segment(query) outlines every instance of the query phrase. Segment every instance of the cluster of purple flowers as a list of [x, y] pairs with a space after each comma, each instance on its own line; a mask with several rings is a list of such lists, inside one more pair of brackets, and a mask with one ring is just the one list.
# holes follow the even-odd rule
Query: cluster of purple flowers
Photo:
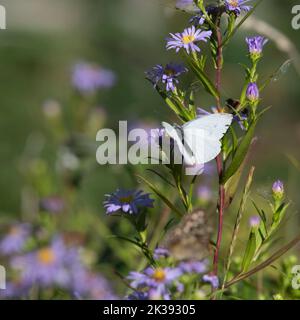
[[[14, 272], [15, 276], [14, 280], [8, 283], [7, 288], [3, 293], [3, 297], [8, 298], [20, 298], [25, 296], [29, 296], [30, 291], [34, 288], [41, 288], [45, 289], [56, 288], [69, 292], [74, 298], [101, 299], [114, 299], [118, 298], [113, 293], [106, 279], [101, 275], [92, 273], [86, 265], [82, 261], [79, 247], [66, 245], [62, 237], [56, 235], [51, 243], [29, 252], [21, 253], [12, 256], [10, 260], [10, 267]], [[9, 240], [14, 244], [16, 239], [5, 239], [7, 245]]]
[[40, 205], [41, 209], [46, 211], [50, 213], [60, 213], [64, 210], [65, 206], [64, 200], [61, 197], [57, 196], [50, 196], [45, 198], [44, 198], [40, 201]]
[[[134, 271], [130, 272], [127, 278], [130, 282], [131, 287], [136, 290], [133, 294], [129, 296], [129, 299], [140, 300], [158, 300], [162, 299], [167, 300], [171, 299], [174, 293], [179, 294], [183, 293], [185, 289], [182, 279], [183, 276], [196, 275], [202, 276], [202, 282], [209, 282], [214, 287], [218, 287], [218, 278], [206, 274], [208, 266], [208, 261], [184, 261], [173, 267], [147, 267], [143, 272], [136, 272]], [[154, 252], [154, 259], [161, 261], [171, 255], [168, 250], [164, 248], [157, 248]]]

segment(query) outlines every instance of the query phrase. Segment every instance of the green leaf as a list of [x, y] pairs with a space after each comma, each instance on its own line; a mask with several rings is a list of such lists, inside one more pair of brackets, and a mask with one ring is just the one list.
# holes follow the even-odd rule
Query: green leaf
[[234, 157], [231, 163], [223, 176], [221, 180], [222, 184], [224, 184], [238, 171], [240, 167], [243, 163], [246, 156], [248, 152], [248, 150], [253, 138], [257, 122], [257, 120], [250, 125], [248, 130], [246, 134], [243, 138], [238, 147], [234, 155]]
[[157, 189], [153, 184], [143, 177], [139, 175], [136, 176], [141, 179], [158, 197], [172, 210], [180, 217], [184, 216], [183, 215], [183, 213], [182, 213], [177, 209], [175, 205], [170, 202], [162, 193], [162, 192]]
[[271, 82], [275, 82], [279, 80], [281, 76], [283, 76], [288, 70], [292, 63], [292, 61], [291, 59], [287, 59], [272, 75], [271, 74], [268, 78], [260, 87], [259, 90], [262, 91], [266, 88], [266, 86], [270, 84]]
[[230, 132], [232, 137], [233, 153], [234, 153], [237, 148], [238, 143], [238, 139], [235, 131], [233, 127], [231, 125], [230, 128]]
[[234, 227], [232, 234], [231, 242], [229, 247], [229, 251], [227, 257], [227, 261], [225, 269], [225, 274], [223, 280], [223, 284], [222, 288], [225, 285], [232, 260], [232, 255], [233, 255], [240, 226], [243, 214], [245, 210], [245, 206], [250, 193], [250, 189], [252, 184], [255, 167], [251, 167], [243, 192], [242, 197], [238, 211]]
[[282, 203], [273, 214], [271, 227], [270, 232], [270, 234], [276, 231], [278, 228], [281, 222], [285, 215], [285, 213], [290, 204], [288, 203]]
[[248, 157], [250, 153], [250, 149], [252, 146], [256, 141], [254, 138], [242, 163], [238, 169], [226, 182], [224, 186], [225, 190], [225, 208], [226, 208], [230, 205], [233, 200], [239, 185], [240, 180], [244, 169], [247, 162]]
[[197, 64], [193, 59], [186, 55], [186, 59], [189, 66], [193, 71], [204, 87], [208, 93], [209, 93], [216, 98], [219, 98], [219, 94], [216, 88], [212, 82], [204, 72]]
[[137, 241], [124, 236], [113, 235], [108, 238], [116, 238], [130, 243], [135, 245], [140, 248], [144, 247], [143, 246], [142, 244]]
[[224, 288], [227, 288], [239, 282], [240, 281], [245, 279], [260, 271], [269, 266], [283, 255], [292, 248], [300, 242], [300, 236], [298, 236], [286, 245], [274, 253], [270, 258], [258, 265], [252, 269], [245, 273], [239, 274], [231, 280], [225, 284]]
[[176, 188], [176, 186], [166, 178], [160, 173], [159, 172], [154, 170], [155, 169], [145, 169], [148, 171], [153, 173], [159, 177], [168, 184], [174, 188]]
[[182, 122], [186, 122], [187, 121], [192, 120], [192, 118], [189, 114], [188, 110], [183, 106], [182, 106], [180, 102], [175, 99], [175, 97], [170, 97], [172, 96], [168, 95], [157, 86], [155, 88], [156, 90], [166, 103], [169, 107], [177, 116]]
[[247, 271], [250, 265], [255, 254], [256, 248], [257, 239], [256, 238], [256, 233], [254, 228], [252, 228], [248, 240], [246, 249], [242, 263], [242, 270], [243, 272]]

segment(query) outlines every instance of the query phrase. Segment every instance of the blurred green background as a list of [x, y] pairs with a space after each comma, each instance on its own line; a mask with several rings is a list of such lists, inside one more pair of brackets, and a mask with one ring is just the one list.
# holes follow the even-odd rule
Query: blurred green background
[[[22, 154], [30, 141], [42, 142], [40, 153], [51, 161], [53, 156], [54, 144], [48, 132], [42, 111], [44, 101], [51, 99], [60, 100], [63, 108], [71, 90], [70, 77], [72, 65], [80, 59], [95, 62], [114, 71], [119, 79], [115, 88], [102, 92], [98, 103], [107, 113], [107, 127], [116, 127], [118, 120], [158, 123], [170, 119], [170, 113], [144, 77], [144, 71], [155, 64], [179, 60], [179, 56], [165, 50], [165, 39], [169, 32], [181, 31], [186, 26], [188, 15], [174, 10], [171, 1], [155, 0], [2, 0], [1, 4], [5, 6], [7, 11], [7, 30], [0, 31], [0, 145], [0, 209], [1, 215], [19, 217], [26, 208], [23, 199], [25, 180], [21, 171], [22, 163]], [[300, 50], [300, 31], [293, 30], [291, 26], [291, 9], [298, 1], [265, 0], [258, 9], [255, 17], [263, 20], [284, 34], [295, 48], [287, 48], [293, 56], [293, 63], [277, 82], [272, 82], [263, 95], [265, 106], [272, 106], [272, 110], [267, 114], [261, 123], [257, 134], [259, 139], [251, 160], [257, 168], [255, 186], [257, 193], [264, 193], [276, 179], [282, 179], [286, 185], [288, 197], [293, 200], [291, 212], [296, 213], [300, 205], [300, 173], [290, 161], [287, 155], [300, 159], [299, 57], [295, 50]], [[123, 167], [108, 169], [95, 164], [94, 169], [87, 172], [80, 186], [79, 202], [99, 213], [103, 214], [102, 203], [104, 194], [113, 191], [119, 186], [129, 187], [130, 183]], [[229, 97], [236, 98], [241, 88], [244, 75], [240, 63], [246, 63], [246, 48], [243, 38], [248, 34], [254, 34], [258, 32], [249, 28], [242, 31], [225, 51], [226, 62], [223, 79], [223, 91]], [[283, 42], [277, 37], [277, 45], [272, 41], [266, 46], [264, 59], [259, 68], [263, 77], [267, 77], [286, 60], [290, 58], [288, 53], [278, 48]], [[198, 93], [199, 106], [210, 107], [212, 103], [201, 89]], [[300, 214], [294, 216], [299, 224], [293, 224], [295, 229], [300, 227]], [[295, 66], [298, 62], [298, 73]]]

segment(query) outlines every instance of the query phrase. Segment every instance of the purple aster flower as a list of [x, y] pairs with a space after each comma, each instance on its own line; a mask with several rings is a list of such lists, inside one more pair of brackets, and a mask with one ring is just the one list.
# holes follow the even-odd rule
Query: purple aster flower
[[24, 247], [26, 241], [29, 236], [30, 232], [30, 226], [26, 224], [16, 224], [11, 227], [7, 235], [6, 234], [0, 243], [0, 252], [5, 255], [11, 255], [9, 254], [19, 253]]
[[80, 92], [85, 94], [89, 94], [93, 93], [97, 90], [103, 88], [109, 88], [113, 86], [116, 82], [116, 78], [115, 74], [111, 71], [100, 67], [96, 65], [84, 62], [80, 62], [74, 66], [72, 74], [72, 82], [74, 87]]
[[12, 261], [12, 267], [15, 269], [20, 271], [21, 282], [29, 287], [37, 284], [43, 286], [58, 285], [61, 287], [67, 287], [69, 284], [70, 276], [68, 270], [73, 261], [70, 261], [70, 264], [67, 263], [70, 257], [62, 240], [57, 238], [48, 246], [21, 256], [14, 257]]
[[250, 82], [247, 88], [246, 95], [248, 99], [251, 103], [254, 103], [258, 101], [259, 99], [259, 90], [257, 84], [254, 82]]
[[250, 217], [249, 221], [249, 225], [252, 227], [258, 227], [260, 224], [261, 220], [259, 216], [253, 216], [251, 217]]
[[284, 185], [282, 181], [278, 180], [273, 183], [272, 190], [273, 196], [275, 200], [281, 200], [283, 198], [284, 194]]
[[143, 193], [142, 191], [128, 191], [119, 189], [111, 195], [106, 195], [106, 200], [104, 201], [104, 205], [107, 214], [111, 214], [120, 210], [125, 213], [133, 214], [137, 214], [140, 208], [152, 208], [154, 200], [150, 198], [150, 194]]
[[205, 275], [204, 275], [202, 279], [205, 283], [206, 282], [210, 283], [212, 287], [216, 289], [217, 288], [219, 287], [219, 280], [217, 276], [213, 275], [207, 275], [209, 274]]
[[178, 53], [181, 48], [185, 49], [188, 54], [190, 54], [190, 52], [199, 52], [201, 51], [199, 47], [198, 47], [196, 43], [200, 41], [208, 42], [207, 41], [207, 39], [209, 39], [212, 33], [212, 31], [205, 31], [198, 29], [196, 30], [195, 26], [191, 26], [183, 31], [183, 33], [175, 33], [177, 34], [170, 33], [171, 37], [167, 39], [167, 47], [166, 45], [167, 50], [171, 49], [175, 49]]
[[154, 259], [158, 260], [162, 258], [166, 258], [169, 257], [170, 253], [168, 249], [162, 248], [156, 248], [153, 255]]
[[154, 269], [150, 267], [146, 269], [141, 273], [139, 272], [131, 272], [128, 277], [129, 280], [131, 280], [131, 287], [138, 289], [147, 289], [151, 300], [162, 299], [162, 298], [166, 300], [170, 299], [169, 290], [170, 287], [175, 285], [180, 287], [177, 279], [182, 275], [182, 271], [178, 268], [158, 268]]
[[181, 269], [183, 273], [197, 273], [201, 274], [207, 271], [207, 261], [189, 261], [185, 262], [181, 262], [179, 265], [180, 270]]
[[234, 12], [237, 16], [241, 14], [242, 12], [246, 12], [250, 11], [252, 7], [250, 6], [245, 5], [246, 3], [250, 1], [251, 0], [225, 0], [225, 4], [226, 10], [231, 11], [229, 12]]
[[247, 38], [246, 39], [246, 43], [248, 44], [248, 48], [250, 56], [256, 58], [261, 56], [264, 45], [268, 42], [268, 39], [265, 38], [261, 36], [253, 36], [255, 37]]
[[65, 206], [65, 204], [62, 198], [58, 196], [52, 196], [50, 197], [49, 197], [42, 199], [40, 205], [41, 209], [47, 211], [51, 213], [59, 213], [63, 211]]
[[154, 66], [151, 70], [147, 71], [146, 74], [147, 77], [153, 84], [155, 88], [160, 82], [166, 85], [166, 90], [169, 91], [173, 91], [173, 93], [176, 89], [176, 85], [179, 83], [178, 77], [182, 74], [188, 71], [183, 65], [174, 63], [170, 63], [163, 67], [162, 65], [158, 65]]

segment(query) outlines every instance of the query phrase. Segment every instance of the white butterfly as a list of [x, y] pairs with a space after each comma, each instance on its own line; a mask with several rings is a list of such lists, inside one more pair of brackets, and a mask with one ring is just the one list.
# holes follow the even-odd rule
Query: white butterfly
[[221, 144], [220, 140], [222, 139], [232, 122], [233, 118], [232, 114], [222, 113], [217, 113], [204, 116], [186, 123], [181, 127], [174, 127], [167, 123], [163, 122], [162, 124], [166, 132], [176, 143], [186, 165], [189, 166], [203, 165], [217, 157], [217, 156], [221, 151]]

